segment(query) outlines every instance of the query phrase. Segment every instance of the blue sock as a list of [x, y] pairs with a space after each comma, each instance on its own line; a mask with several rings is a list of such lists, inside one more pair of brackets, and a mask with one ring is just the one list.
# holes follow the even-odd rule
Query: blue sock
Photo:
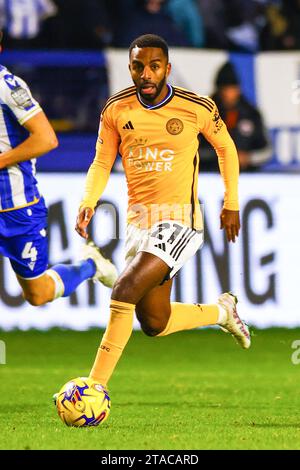
[[78, 264], [65, 265], [67, 264], [60, 264], [56, 265], [51, 268], [52, 270], [57, 272], [62, 281], [64, 285], [64, 292], [63, 297], [67, 297], [84, 281], [94, 276], [96, 271], [96, 267], [94, 261], [90, 259], [80, 261]]

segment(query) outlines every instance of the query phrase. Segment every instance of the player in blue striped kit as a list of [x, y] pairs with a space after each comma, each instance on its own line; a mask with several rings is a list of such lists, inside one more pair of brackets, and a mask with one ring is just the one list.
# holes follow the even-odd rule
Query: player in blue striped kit
[[[98, 248], [92, 243], [83, 246], [83, 259], [79, 263], [71, 265], [58, 264], [48, 270], [47, 209], [43, 198], [39, 191], [35, 174], [35, 166], [36, 158], [57, 147], [58, 143], [55, 133], [48, 120], [38, 103], [32, 96], [26, 83], [20, 78], [15, 76], [0, 64], [0, 253], [9, 258], [12, 267], [23, 291], [24, 298], [32, 305], [42, 305], [62, 296], [68, 296], [84, 281], [91, 278], [99, 280], [108, 287], [112, 287], [117, 276], [116, 268], [110, 261], [103, 258]], [[0, 44], [3, 35], [0, 30]]]

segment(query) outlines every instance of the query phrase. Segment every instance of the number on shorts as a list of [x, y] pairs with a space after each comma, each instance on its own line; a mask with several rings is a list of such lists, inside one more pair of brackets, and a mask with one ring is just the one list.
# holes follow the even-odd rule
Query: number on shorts
[[37, 256], [38, 252], [36, 248], [32, 246], [33, 244], [33, 242], [27, 242], [24, 247], [23, 251], [22, 252], [22, 259], [29, 259], [32, 261], [30, 262], [35, 262], [37, 260]]
[[170, 228], [170, 224], [168, 223], [160, 223], [157, 228], [151, 235], [151, 237], [157, 238], [161, 240], [163, 239], [163, 235], [160, 233], [163, 231]]
[[[166, 223], [162, 223], [158, 225], [157, 229], [150, 235], [153, 237], [161, 240], [165, 237], [161, 233], [165, 230], [170, 229], [171, 225], [167, 222]], [[183, 228], [183, 227], [175, 223], [174, 222], [173, 226], [175, 229], [166, 242], [172, 244], [181, 232]]]
[[174, 231], [171, 235], [167, 242], [168, 243], [172, 244], [181, 232], [183, 229], [183, 227], [179, 225], [174, 223], [175, 230]]

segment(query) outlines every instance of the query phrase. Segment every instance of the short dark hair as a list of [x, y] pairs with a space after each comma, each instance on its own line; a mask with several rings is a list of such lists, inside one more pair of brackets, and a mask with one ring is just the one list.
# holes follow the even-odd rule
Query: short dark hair
[[157, 35], [151, 34], [147, 34], [140, 36], [133, 41], [130, 45], [129, 50], [129, 57], [131, 54], [132, 50], [136, 47], [143, 48], [150, 47], [154, 47], [162, 49], [165, 56], [166, 56], [167, 60], [169, 60], [169, 50], [167, 42], [161, 37]]

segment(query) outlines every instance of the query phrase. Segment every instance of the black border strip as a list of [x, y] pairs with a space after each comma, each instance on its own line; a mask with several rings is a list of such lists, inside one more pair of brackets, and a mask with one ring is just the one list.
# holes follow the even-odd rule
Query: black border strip
[[210, 112], [213, 110], [211, 109], [206, 105], [207, 104], [197, 99], [193, 99], [187, 96], [181, 95], [176, 92], [175, 91], [175, 96], [176, 96], [183, 99], [187, 100], [191, 102], [193, 102], [204, 107]]

